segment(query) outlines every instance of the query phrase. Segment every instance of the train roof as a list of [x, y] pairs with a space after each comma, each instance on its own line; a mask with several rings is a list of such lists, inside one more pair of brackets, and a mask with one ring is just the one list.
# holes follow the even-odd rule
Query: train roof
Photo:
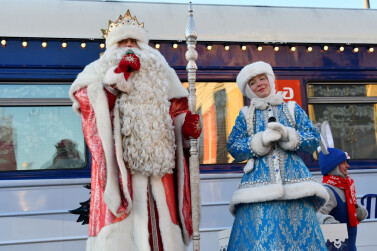
[[[193, 4], [194, 17], [198, 33], [198, 41], [288, 43], [334, 43], [357, 44], [377, 44], [377, 10], [369, 9], [347, 9], [271, 7], [221, 5]], [[128, 8], [140, 21], [145, 23], [145, 28], [148, 32], [151, 40], [185, 40], [185, 30], [188, 12], [188, 4], [128, 2], [90, 1], [67, 0], [63, 1], [55, 0], [3, 0], [0, 9], [0, 37], [51, 38], [101, 39], [101, 28], [107, 28], [108, 20], [116, 20], [120, 14], [124, 15]]]

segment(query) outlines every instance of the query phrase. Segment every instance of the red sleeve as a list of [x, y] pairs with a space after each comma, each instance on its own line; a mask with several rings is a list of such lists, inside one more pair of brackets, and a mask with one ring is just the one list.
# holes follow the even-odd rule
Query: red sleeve
[[174, 98], [170, 100], [171, 103], [170, 110], [169, 112], [173, 120], [178, 115], [182, 113], [185, 113], [189, 111], [188, 104], [188, 100], [185, 96], [184, 98]]

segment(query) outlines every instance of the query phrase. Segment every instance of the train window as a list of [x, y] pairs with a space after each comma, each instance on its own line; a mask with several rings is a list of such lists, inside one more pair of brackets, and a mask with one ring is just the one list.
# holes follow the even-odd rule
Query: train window
[[361, 160], [365, 160], [376, 159], [377, 147], [377, 83], [357, 83], [353, 82], [335, 83], [316, 83], [312, 82], [307, 84], [309, 118], [315, 123], [322, 122], [327, 120], [331, 126], [335, 147], [340, 148], [350, 154], [352, 159]]
[[[240, 110], [245, 104], [244, 99], [235, 82], [196, 82], [197, 108], [197, 113], [201, 116], [203, 128], [203, 130], [199, 140], [199, 158], [200, 164], [222, 164], [233, 163], [234, 159], [228, 154], [226, 147], [226, 143]], [[188, 83], [184, 83], [184, 87], [188, 87]]]
[[66, 85], [58, 84], [60, 85], [48, 84], [35, 84], [30, 83], [26, 84], [0, 84], [0, 99], [28, 99], [39, 98], [43, 99], [50, 98], [68, 98], [68, 92], [71, 85]]
[[14, 84], [7, 83], [5, 84], [0, 84], [0, 171], [50, 170], [55, 169], [79, 169], [84, 168], [86, 164], [85, 153], [85, 146], [80, 117], [74, 113], [71, 107], [71, 102], [68, 97], [69, 83], [45, 84], [32, 83]]

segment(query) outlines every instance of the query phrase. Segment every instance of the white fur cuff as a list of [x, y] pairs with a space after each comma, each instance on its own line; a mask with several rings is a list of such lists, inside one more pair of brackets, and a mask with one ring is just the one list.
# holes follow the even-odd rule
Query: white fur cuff
[[297, 148], [300, 144], [300, 138], [297, 132], [294, 128], [289, 127], [285, 127], [287, 128], [288, 140], [286, 141], [279, 141], [279, 143], [280, 147], [286, 150], [293, 150]]
[[272, 148], [271, 145], [266, 146], [268, 147], [263, 146], [262, 140], [262, 136], [263, 132], [259, 132], [253, 136], [250, 143], [250, 147], [251, 151], [256, 153], [257, 155], [262, 156], [266, 155], [267, 154], [271, 151]]
[[121, 81], [123, 77], [124, 80], [124, 76], [123, 73], [115, 73], [114, 71], [117, 67], [118, 66], [114, 66], [110, 68], [109, 68], [106, 73], [103, 80], [103, 83], [110, 85], [115, 84]]
[[124, 92], [129, 92], [131, 88], [131, 84], [130, 81], [126, 81], [123, 73], [115, 73], [114, 71], [116, 68], [116, 66], [114, 66], [107, 70], [107, 71], [104, 77], [103, 82], [108, 85], [111, 85], [116, 84], [116, 87], [120, 90]]

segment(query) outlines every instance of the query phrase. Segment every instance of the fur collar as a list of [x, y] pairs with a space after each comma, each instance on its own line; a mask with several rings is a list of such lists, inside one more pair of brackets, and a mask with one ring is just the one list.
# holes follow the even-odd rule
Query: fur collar
[[254, 105], [256, 109], [263, 110], [265, 110], [269, 105], [273, 105], [273, 106], [281, 104], [284, 102], [282, 97], [281, 94], [275, 93], [275, 94], [265, 98], [253, 98], [250, 103], [250, 107], [252, 105]]

